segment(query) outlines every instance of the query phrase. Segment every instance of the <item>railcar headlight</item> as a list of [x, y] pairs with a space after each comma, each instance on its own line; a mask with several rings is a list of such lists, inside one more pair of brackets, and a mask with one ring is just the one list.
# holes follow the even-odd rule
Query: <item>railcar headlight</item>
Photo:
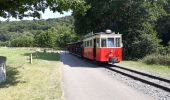
[[123, 43], [121, 43], [121, 47], [123, 47]]

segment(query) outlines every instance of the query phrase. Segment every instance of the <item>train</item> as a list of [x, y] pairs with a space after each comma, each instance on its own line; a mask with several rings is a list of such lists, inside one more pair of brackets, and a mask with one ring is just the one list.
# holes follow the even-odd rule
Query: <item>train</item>
[[106, 30], [105, 32], [101, 32], [95, 33], [92, 32], [84, 36], [84, 38], [80, 41], [75, 42], [67, 44], [67, 50], [71, 53], [78, 56], [89, 59], [90, 60], [94, 60], [92, 61], [107, 63], [111, 64], [118, 63], [122, 61], [122, 49], [123, 45], [122, 40], [122, 34], [117, 33], [113, 32], [110, 30]]

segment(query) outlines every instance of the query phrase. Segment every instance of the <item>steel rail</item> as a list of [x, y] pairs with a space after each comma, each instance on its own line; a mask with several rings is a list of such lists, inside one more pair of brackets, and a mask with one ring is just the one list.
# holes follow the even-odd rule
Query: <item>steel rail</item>
[[138, 74], [149, 77], [155, 79], [169, 83], [170, 83], [170, 80], [159, 76], [155, 76], [150, 74], [138, 71], [131, 69], [119, 66], [115, 65], [112, 66], [125, 70]]
[[[162, 89], [168, 92], [170, 92], [170, 88], [163, 86], [159, 84], [157, 84], [153, 82], [148, 81], [144, 79], [137, 77], [133, 75], [128, 74], [122, 71], [117, 70], [110, 67], [106, 67], [105, 65], [104, 69], [105, 68], [112, 71], [119, 73], [123, 75], [131, 78], [135, 80], [137, 80], [150, 85], [155, 87], [158, 88]], [[134, 71], [135, 73], [138, 71]], [[153, 79], [155, 78], [149, 77]], [[129, 70], [131, 70], [130, 68]], [[143, 76], [145, 76], [144, 74]], [[149, 76], [149, 75], [148, 74], [148, 76]], [[159, 79], [160, 79], [160, 78], [159, 77]], [[164, 82], [164, 81], [163, 80], [163, 82]]]

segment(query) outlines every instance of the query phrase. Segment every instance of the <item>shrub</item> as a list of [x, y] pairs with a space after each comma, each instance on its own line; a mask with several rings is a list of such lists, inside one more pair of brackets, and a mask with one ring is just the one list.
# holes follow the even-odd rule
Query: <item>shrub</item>
[[10, 45], [9, 41], [5, 41], [7, 42], [0, 42], [0, 46], [4, 47], [9, 46], [10, 46]]
[[34, 43], [34, 39], [29, 37], [19, 37], [17, 38], [12, 40], [11, 42], [11, 46], [14, 47], [32, 47]]
[[147, 64], [153, 64], [162, 65], [166, 65], [170, 66], [170, 54], [163, 55], [159, 54], [153, 54], [149, 55], [143, 58], [142, 61]]
[[127, 42], [124, 41], [124, 51], [123, 49], [124, 54], [124, 58], [127, 59], [131, 59], [133, 60], [140, 59], [155, 52], [157, 52], [157, 48], [159, 47], [159, 41], [156, 37], [156, 36], [149, 34], [148, 34], [142, 33], [144, 34], [140, 34], [140, 36], [137, 36], [139, 37], [133, 40], [129, 40], [131, 39], [129, 38], [128, 37], [129, 41], [126, 40]]

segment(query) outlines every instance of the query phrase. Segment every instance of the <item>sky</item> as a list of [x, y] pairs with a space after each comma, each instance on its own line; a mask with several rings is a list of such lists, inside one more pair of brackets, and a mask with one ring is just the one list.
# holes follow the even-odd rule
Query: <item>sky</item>
[[[71, 11], [65, 12], [62, 14], [61, 14], [57, 12], [54, 13], [48, 9], [46, 9], [45, 13], [40, 13], [42, 14], [41, 19], [46, 19], [53, 18], [57, 18], [71, 15], [73, 13]], [[23, 20], [33, 20], [33, 18], [31, 17], [27, 17], [25, 18], [21, 19]], [[20, 21], [20, 19], [10, 18], [10, 21]], [[0, 16], [0, 21], [5, 21], [8, 19], [5, 19], [1, 17]]]

